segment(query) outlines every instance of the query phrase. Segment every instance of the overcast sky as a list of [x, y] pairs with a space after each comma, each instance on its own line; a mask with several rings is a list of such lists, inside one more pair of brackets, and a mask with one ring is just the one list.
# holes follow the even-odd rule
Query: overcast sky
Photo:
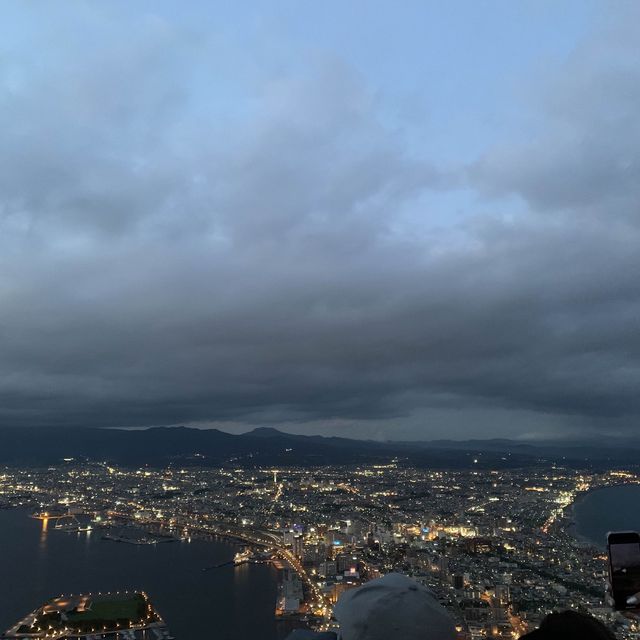
[[640, 412], [640, 4], [620, 1], [457, 1], [75, 2], [5, 2], [0, 8], [0, 424], [118, 426], [189, 424], [239, 431], [265, 424], [292, 431], [373, 438], [530, 437], [632, 433]]

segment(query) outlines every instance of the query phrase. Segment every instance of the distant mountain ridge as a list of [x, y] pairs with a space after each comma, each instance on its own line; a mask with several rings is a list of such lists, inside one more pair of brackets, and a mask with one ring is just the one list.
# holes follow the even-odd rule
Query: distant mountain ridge
[[110, 462], [130, 466], [200, 465], [205, 466], [305, 466], [386, 463], [395, 458], [399, 463], [428, 468], [497, 468], [522, 467], [553, 463], [576, 467], [602, 467], [638, 466], [640, 459], [640, 445], [631, 440], [604, 442], [588, 440], [526, 442], [503, 439], [455, 441], [439, 440], [422, 442], [357, 440], [332, 436], [311, 436], [288, 434], [270, 427], [262, 427], [237, 436], [215, 429], [205, 430], [182, 427], [155, 427], [142, 430], [35, 427], [24, 428], [0, 427], [0, 465], [46, 466], [61, 463], [66, 459]]

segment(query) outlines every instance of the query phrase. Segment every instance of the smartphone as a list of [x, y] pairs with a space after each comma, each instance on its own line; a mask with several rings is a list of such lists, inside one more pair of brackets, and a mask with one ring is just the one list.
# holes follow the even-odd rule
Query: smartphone
[[607, 536], [607, 543], [609, 559], [609, 571], [612, 599], [613, 597], [615, 610], [636, 609], [640, 608], [638, 604], [628, 604], [626, 599], [640, 593], [640, 534], [632, 531], [624, 531], [620, 532], [610, 532]]

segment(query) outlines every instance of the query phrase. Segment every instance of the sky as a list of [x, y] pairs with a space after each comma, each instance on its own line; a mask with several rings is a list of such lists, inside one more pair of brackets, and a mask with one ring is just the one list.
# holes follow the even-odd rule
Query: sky
[[286, 431], [376, 439], [551, 438], [632, 435], [640, 417], [640, 14], [639, 3], [619, 0], [423, 1], [88, 2], [2, 3], [0, 18], [0, 425], [135, 427], [180, 424], [238, 432], [271, 425]]

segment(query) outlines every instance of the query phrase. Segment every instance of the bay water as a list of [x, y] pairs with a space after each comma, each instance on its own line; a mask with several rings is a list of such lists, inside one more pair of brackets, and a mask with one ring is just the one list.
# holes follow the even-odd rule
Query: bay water
[[29, 511], [22, 509], [0, 510], [0, 632], [6, 630], [49, 598], [62, 594], [123, 590], [145, 590], [177, 640], [276, 640], [274, 613], [277, 587], [277, 571], [270, 566], [249, 564], [238, 566], [228, 566], [208, 571], [201, 569], [231, 560], [238, 549], [236, 545], [218, 540], [179, 541], [152, 545], [135, 545], [104, 540], [100, 529], [89, 532], [65, 532], [53, 530], [52, 523], [45, 532], [42, 522], [29, 517]]

